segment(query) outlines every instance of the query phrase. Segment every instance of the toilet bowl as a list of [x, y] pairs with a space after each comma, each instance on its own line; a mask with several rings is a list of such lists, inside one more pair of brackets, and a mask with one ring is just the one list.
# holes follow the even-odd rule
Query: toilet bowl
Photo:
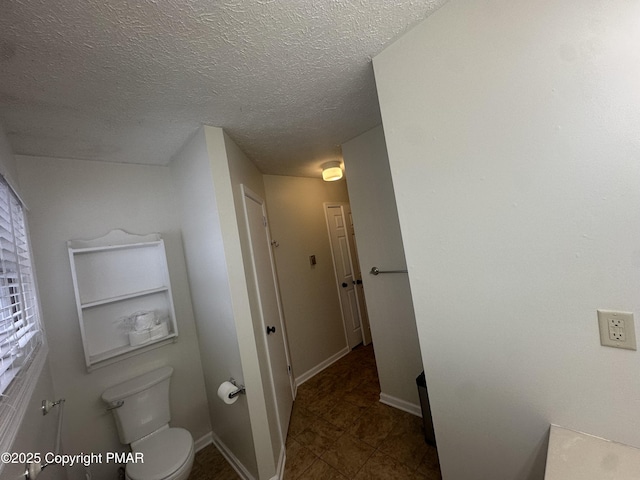
[[186, 480], [193, 466], [194, 454], [194, 443], [191, 434], [183, 428], [169, 427], [170, 416], [169, 403], [169, 384], [173, 369], [169, 367], [163, 367], [110, 388], [103, 393], [102, 398], [113, 412], [120, 440], [123, 444], [130, 444], [132, 452], [142, 454], [136, 457], [142, 460], [126, 464], [125, 473], [127, 480]]
[[175, 480], [187, 480], [192, 467], [194, 458], [194, 445], [191, 435], [187, 430], [180, 428], [171, 428], [167, 427], [156, 432], [143, 439], [131, 444], [132, 452], [143, 454], [144, 462], [134, 463], [129, 464], [125, 471], [127, 480], [143, 480], [152, 479]]

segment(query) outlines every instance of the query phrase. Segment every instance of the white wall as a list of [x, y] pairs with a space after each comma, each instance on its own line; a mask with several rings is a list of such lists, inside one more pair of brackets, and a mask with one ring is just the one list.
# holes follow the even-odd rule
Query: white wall
[[368, 273], [373, 266], [386, 270], [405, 269], [406, 263], [383, 129], [379, 126], [343, 144], [342, 149], [350, 197], [359, 256], [363, 273], [363, 283], [374, 345], [381, 389], [381, 400], [416, 414], [421, 414], [416, 383], [416, 378], [423, 370], [409, 281], [407, 274], [382, 274], [375, 276]]
[[[185, 218], [188, 257], [191, 265], [198, 261], [196, 251], [201, 253], [206, 263], [208, 254], [214, 256], [208, 260], [217, 271], [213, 286], [226, 290], [223, 276], [227, 277], [228, 298], [226, 292], [218, 292], [215, 297], [223, 304], [214, 306], [202, 299], [194, 298], [199, 324], [204, 325], [213, 319], [207, 317], [212, 314], [218, 315], [224, 330], [219, 333], [210, 326], [201, 327], [205, 336], [224, 335], [217, 341], [229, 341], [224, 351], [228, 354], [227, 362], [229, 373], [238, 372], [236, 376], [246, 387], [246, 399], [238, 401], [240, 409], [246, 401], [246, 408], [236, 414], [245, 416], [240, 425], [241, 433], [220, 431], [233, 427], [228, 420], [222, 420], [224, 427], [216, 430], [216, 435], [222, 439], [221, 443], [245, 475], [262, 479], [271, 479], [275, 474], [282, 451], [276, 421], [275, 405], [266, 369], [267, 365], [264, 346], [264, 332], [255, 312], [256, 300], [252, 285], [247, 279], [251, 278], [251, 264], [246, 254], [246, 229], [242, 212], [242, 201], [240, 185], [244, 184], [260, 195], [265, 196], [260, 172], [220, 128], [205, 126], [174, 160], [172, 167], [184, 209], [192, 207], [200, 210], [205, 225], [198, 226], [199, 213], [188, 214]], [[191, 268], [190, 275], [203, 275], [205, 281], [213, 278], [211, 273]], [[207, 294], [208, 285], [196, 286], [196, 297]], [[218, 416], [212, 403], [219, 400], [210, 398], [212, 422], [216, 422]], [[210, 249], [197, 244], [206, 240], [206, 235], [212, 235]], [[186, 192], [195, 176], [204, 176], [196, 181], [194, 191]], [[204, 338], [202, 350], [216, 347]], [[248, 419], [252, 436], [244, 430]], [[251, 438], [254, 445], [240, 445]], [[207, 376], [216, 369], [209, 365]], [[205, 352], [205, 361], [211, 357]], [[237, 353], [240, 361], [241, 371], [239, 370]], [[202, 150], [204, 141], [206, 153]]]
[[170, 164], [181, 210], [181, 225], [193, 306], [196, 320], [213, 434], [217, 444], [236, 459], [240, 467], [256, 477], [258, 470], [246, 396], [241, 395], [233, 405], [226, 405], [216, 395], [220, 384], [232, 377], [241, 383], [245, 382], [240, 355], [221, 229], [216, 199], [210, 158], [203, 128], [185, 146]]
[[[48, 415], [43, 416], [40, 408], [42, 399], [57, 400], [54, 393], [49, 364], [47, 360], [40, 373], [19, 429], [9, 451], [16, 453], [37, 452], [43, 455], [48, 452], [53, 451], [57, 440], [58, 414], [57, 409]], [[0, 125], [0, 173], [5, 176], [12, 185], [20, 193], [15, 159], [2, 127]], [[15, 479], [24, 474], [24, 464], [5, 464], [0, 467], [2, 471], [2, 478]], [[42, 475], [43, 480], [47, 478], [67, 479], [66, 470], [56, 466], [51, 466]]]
[[[50, 361], [56, 397], [66, 397], [65, 418], [63, 440], [66, 453], [111, 451], [125, 449], [119, 443], [113, 418], [99, 397], [106, 388], [137, 375], [163, 365], [171, 365], [175, 368], [171, 386], [172, 425], [186, 427], [197, 440], [211, 431], [201, 365], [180, 232], [179, 218], [169, 168], [159, 167], [19, 156], [17, 160], [18, 174], [25, 200], [30, 208], [31, 235], [45, 323], [50, 346]], [[118, 362], [87, 374], [85, 367], [66, 244], [69, 239], [99, 237], [115, 227], [134, 233], [160, 232], [165, 240], [179, 333], [177, 342]], [[114, 478], [117, 466], [104, 464], [91, 466], [94, 480]], [[83, 468], [71, 468], [69, 478], [84, 478]]]
[[[322, 364], [348, 349], [345, 336], [324, 210], [323, 202], [349, 202], [345, 181], [325, 182], [320, 179], [297, 177], [265, 175], [264, 180], [272, 240], [278, 241], [279, 246], [273, 249], [276, 262], [293, 370], [295, 378], [305, 378]], [[316, 255], [317, 265], [310, 266], [309, 255]]]
[[640, 3], [621, 0], [572, 2], [507, 0], [452, 0], [373, 60], [405, 248], [444, 479], [456, 480], [486, 478], [542, 479], [549, 422], [640, 447], [637, 400], [640, 396], [640, 354], [599, 346], [596, 308], [640, 312], [640, 185], [640, 49]]
[[263, 199], [265, 198], [263, 179], [259, 170], [237, 146], [229, 136], [220, 129], [215, 130], [207, 130], [210, 152], [222, 144], [226, 155], [226, 162], [220, 162], [222, 156], [218, 155], [213, 159], [217, 185], [219, 179], [230, 182], [216, 192], [219, 200], [224, 199], [228, 216], [225, 230], [228, 242], [228, 260], [233, 264], [236, 277], [231, 281], [237, 302], [236, 324], [242, 340], [240, 346], [246, 376], [251, 376], [246, 385], [251, 385], [249, 395], [250, 409], [260, 475], [261, 479], [271, 478], [276, 472], [278, 461], [284, 447], [281, 443], [273, 388], [270, 378], [269, 364], [264, 327], [261, 319], [259, 295], [254, 281], [253, 265], [251, 260], [249, 235], [244, 212], [241, 184], [245, 186]]
[[0, 124], [0, 173], [17, 189], [19, 189], [16, 162], [12, 150], [2, 126]]
[[[16, 453], [27, 453], [31, 452], [38, 453], [43, 457], [50, 452], [54, 452], [57, 439], [59, 408], [55, 407], [47, 416], [42, 416], [41, 405], [42, 400], [57, 400], [59, 397], [54, 397], [52, 379], [48, 362], [44, 366], [36, 384], [19, 431], [9, 451]], [[3, 464], [0, 478], [8, 480], [24, 479], [25, 463]], [[62, 480], [68, 478], [66, 469], [57, 465], [51, 465], [44, 470], [40, 478], [42, 480]]]

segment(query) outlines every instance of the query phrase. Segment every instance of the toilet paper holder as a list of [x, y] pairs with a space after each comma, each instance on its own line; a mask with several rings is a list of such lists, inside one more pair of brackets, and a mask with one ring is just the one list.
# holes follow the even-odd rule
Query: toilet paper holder
[[233, 392], [229, 393], [228, 397], [230, 398], [234, 398], [239, 395], [242, 394], [246, 394], [246, 389], [244, 385], [240, 384], [237, 383], [234, 378], [231, 377], [228, 381], [238, 388]]

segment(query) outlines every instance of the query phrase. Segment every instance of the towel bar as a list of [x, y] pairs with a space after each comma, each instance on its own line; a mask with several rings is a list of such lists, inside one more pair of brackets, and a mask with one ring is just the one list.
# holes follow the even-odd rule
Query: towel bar
[[373, 266], [375, 267], [372, 267], [369, 273], [373, 275], [376, 275], [388, 273], [408, 273], [408, 270], [404, 269], [405, 270], [381, 270], [377, 267]]

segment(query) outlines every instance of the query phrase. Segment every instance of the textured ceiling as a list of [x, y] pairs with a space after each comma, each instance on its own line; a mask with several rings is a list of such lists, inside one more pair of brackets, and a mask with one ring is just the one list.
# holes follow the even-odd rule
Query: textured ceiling
[[340, 144], [381, 122], [370, 57], [435, 9], [445, 0], [321, 0], [0, 0], [0, 117], [15, 153], [45, 156], [165, 165], [200, 124], [223, 127], [264, 173], [315, 176], [322, 162], [340, 155]]

